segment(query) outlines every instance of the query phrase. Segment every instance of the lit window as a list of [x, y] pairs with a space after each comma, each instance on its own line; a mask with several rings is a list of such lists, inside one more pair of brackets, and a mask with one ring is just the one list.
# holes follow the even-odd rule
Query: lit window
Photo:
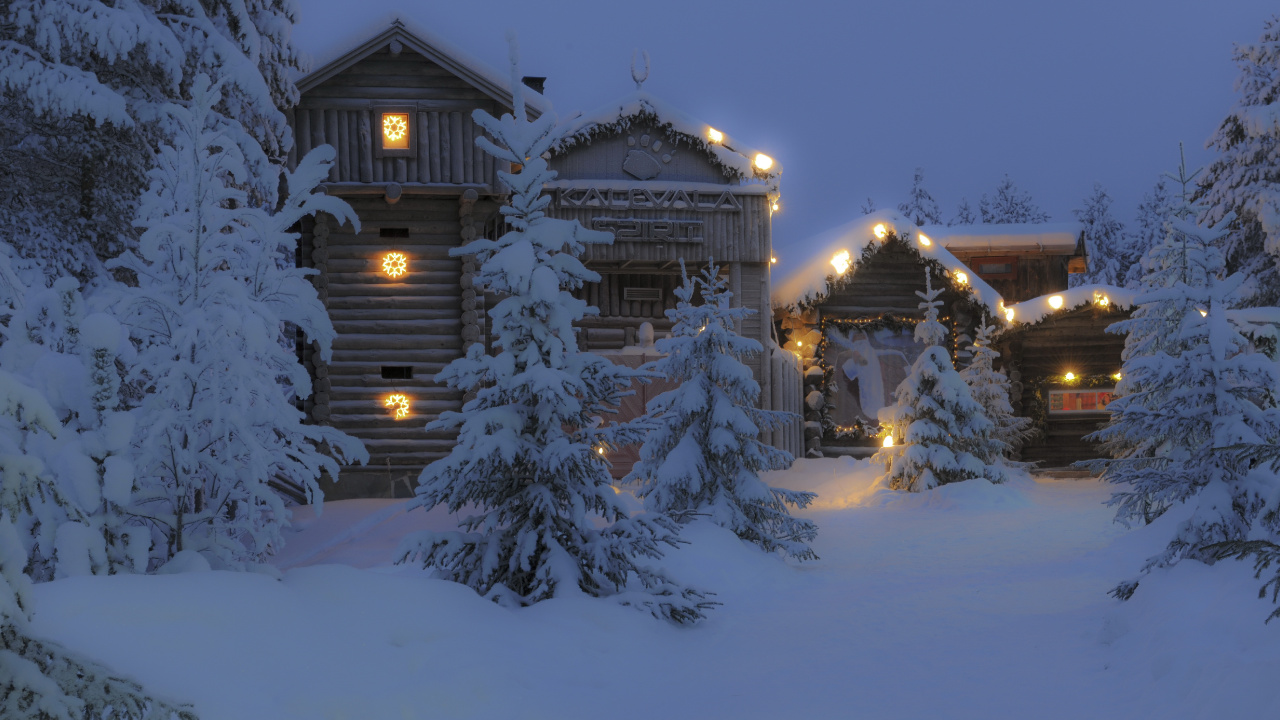
[[400, 112], [384, 112], [382, 116], [382, 128], [383, 148], [389, 150], [407, 150], [410, 146], [410, 117], [408, 113]]

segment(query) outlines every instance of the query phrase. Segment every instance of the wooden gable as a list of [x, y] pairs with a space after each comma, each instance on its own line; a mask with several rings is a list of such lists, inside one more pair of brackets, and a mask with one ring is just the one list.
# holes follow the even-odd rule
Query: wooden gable
[[722, 168], [714, 164], [707, 153], [694, 145], [680, 133], [659, 127], [656, 123], [637, 123], [621, 131], [593, 138], [590, 143], [579, 143], [556, 155], [550, 164], [561, 180], [613, 180], [630, 182], [739, 184]]

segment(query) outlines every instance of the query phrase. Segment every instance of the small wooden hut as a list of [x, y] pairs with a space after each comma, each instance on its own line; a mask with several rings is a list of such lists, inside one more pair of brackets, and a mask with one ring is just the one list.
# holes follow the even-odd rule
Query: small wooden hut
[[1041, 224], [1002, 224], [939, 226], [922, 226], [920, 231], [938, 242], [998, 292], [1008, 305], [1067, 289], [1069, 274], [1084, 272], [1087, 262], [1082, 227], [1079, 223], [1045, 223]]

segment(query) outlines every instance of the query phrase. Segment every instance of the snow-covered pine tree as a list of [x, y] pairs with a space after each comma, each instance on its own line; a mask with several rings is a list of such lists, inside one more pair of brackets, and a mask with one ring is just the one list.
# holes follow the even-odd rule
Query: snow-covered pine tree
[[[761, 471], [785, 469], [794, 461], [791, 455], [759, 441], [759, 431], [773, 429], [796, 417], [793, 413], [757, 409], [760, 388], [743, 360], [763, 351], [760, 342], [737, 334], [735, 323], [756, 311], [730, 305], [731, 295], [713, 260], [697, 277], [688, 277], [681, 262], [683, 285], [675, 290], [678, 305], [665, 313], [674, 324], [670, 337], [657, 341], [656, 347], [665, 357], [644, 367], [681, 385], [649, 401], [646, 418], [652, 426], [640, 450], [640, 460], [624, 481], [638, 485], [637, 494], [651, 511], [686, 521], [700, 514], [769, 552], [779, 550], [799, 560], [817, 558], [807, 543], [817, 536], [814, 522], [793, 517], [786, 506], [807, 507], [817, 495], [767, 486], [759, 475]], [[701, 304], [693, 305], [695, 291], [700, 295]]]
[[983, 408], [984, 414], [992, 423], [991, 438], [1002, 445], [1002, 456], [1017, 451], [1035, 432], [1031, 427], [1031, 419], [1015, 415], [1009, 399], [1010, 382], [1003, 372], [995, 370], [994, 363], [1000, 354], [992, 345], [992, 338], [997, 328], [984, 321], [978, 329], [977, 339], [968, 347], [973, 360], [959, 373], [969, 387], [974, 400]]
[[191, 101], [165, 109], [174, 125], [174, 145], [161, 148], [136, 220], [142, 231], [138, 254], [127, 253], [111, 265], [134, 272], [138, 285], [120, 290], [121, 316], [141, 347], [130, 378], [147, 391], [137, 411], [134, 460], [138, 489], [132, 512], [148, 521], [156, 534], [152, 562], [162, 563], [184, 549], [200, 552], [216, 567], [243, 567], [257, 562], [281, 546], [280, 528], [287, 524], [290, 512], [268, 484], [277, 478], [306, 489], [315, 503], [321, 500], [316, 480], [324, 470], [337, 479], [340, 461], [366, 461], [367, 455], [359, 441], [333, 428], [306, 424], [294, 401], [310, 393], [310, 379], [292, 351], [292, 332], [300, 329], [327, 356], [336, 333], [304, 270], [293, 267], [298, 235], [288, 230], [303, 217], [321, 212], [356, 222], [345, 202], [314, 192], [329, 170], [334, 151], [326, 146], [306, 155], [286, 178], [290, 194], [274, 214], [253, 203], [238, 183], [264, 158], [259, 145], [248, 137], [239, 123], [218, 113], [219, 87], [202, 76], [191, 84]]
[[913, 182], [908, 201], [898, 205], [899, 211], [916, 225], [937, 225], [942, 223], [941, 214], [937, 203], [932, 196], [923, 186], [923, 168], [916, 168], [913, 178]]
[[1160, 243], [1167, 233], [1166, 225], [1173, 216], [1175, 207], [1164, 176], [1156, 184], [1151, 193], [1146, 193], [1138, 207], [1136, 222], [1136, 233], [1129, 237], [1129, 244], [1122, 264], [1127, 269], [1121, 284], [1125, 287], [1138, 288], [1145, 273], [1141, 262], [1151, 248]]
[[[1169, 224], [1171, 230], [1162, 244], [1152, 249], [1144, 263], [1148, 270], [1132, 317], [1111, 327], [1128, 333], [1122, 371], [1108, 426], [1089, 437], [1099, 441], [1112, 458], [1089, 462], [1108, 481], [1129, 487], [1114, 494], [1111, 503], [1118, 506], [1117, 520], [1149, 522], [1180, 502], [1190, 503], [1191, 512], [1162, 553], [1147, 560], [1141, 573], [1188, 558], [1209, 559], [1205, 545], [1244, 539], [1255, 525], [1262, 522], [1273, 536], [1277, 529], [1272, 503], [1280, 487], [1274, 474], [1252, 472], [1235, 447], [1274, 444], [1280, 437], [1280, 415], [1275, 402], [1277, 373], [1274, 361], [1256, 349], [1244, 333], [1253, 331], [1229, 312], [1240, 304], [1246, 279], [1242, 273], [1226, 274], [1223, 254], [1216, 244], [1225, 234], [1223, 227], [1203, 228], [1194, 225], [1186, 209]], [[1112, 592], [1123, 599], [1131, 595], [1138, 581], [1123, 582]]]
[[1110, 212], [1112, 200], [1100, 183], [1095, 182], [1091, 194], [1085, 198], [1083, 207], [1072, 211], [1082, 225], [1086, 249], [1090, 259], [1088, 273], [1077, 273], [1069, 276], [1069, 283], [1071, 287], [1087, 284], [1121, 285], [1129, 268], [1124, 263], [1128, 239], [1125, 235], [1123, 226]]
[[444, 503], [453, 513], [472, 508], [477, 511], [459, 520], [463, 532], [422, 532], [404, 538], [398, 551], [398, 563], [416, 562], [499, 603], [521, 605], [578, 593], [606, 596], [677, 622], [696, 622], [711, 605], [702, 593], [678, 585], [643, 560], [661, 557], [660, 545], [676, 546], [678, 526], [667, 517], [629, 517], [611, 486], [609, 464], [598, 451], [613, 443], [632, 440], [597, 428], [600, 415], [615, 407], [637, 372], [579, 349], [572, 325], [592, 310], [570, 291], [599, 278], [578, 259], [586, 245], [612, 242], [611, 234], [583, 228], [578, 222], [546, 217], [542, 187], [556, 176], [543, 157], [564, 131], [551, 111], [529, 120], [522, 95], [515, 38], [510, 36], [514, 114], [497, 119], [479, 109], [472, 116], [496, 142], [477, 137], [476, 145], [500, 161], [519, 164], [519, 173], [498, 173], [512, 192], [511, 204], [501, 209], [509, 229], [497, 239], [478, 239], [450, 253], [475, 256], [481, 265], [475, 281], [502, 298], [491, 311], [496, 354], [489, 357], [478, 343], [436, 376], [438, 381], [476, 394], [459, 412], [445, 412], [427, 428], [460, 431], [452, 453], [426, 467], [419, 478], [416, 505], [429, 509]]
[[990, 197], [985, 192], [980, 199], [979, 210], [982, 224], [1043, 223], [1050, 221], [1049, 215], [1040, 209], [1034, 202], [1029, 193], [1017, 187], [1006, 174]]
[[946, 328], [938, 321], [939, 289], [933, 289], [926, 269], [926, 291], [915, 293], [923, 299], [919, 306], [925, 317], [915, 328], [915, 339], [926, 346], [894, 393], [895, 404], [881, 410], [881, 423], [894, 440], [895, 445], [882, 447], [871, 459], [884, 467], [883, 478], [891, 489], [920, 492], [943, 484], [984, 477], [993, 482], [1002, 482], [1007, 478], [1000, 464], [1001, 443], [992, 437], [993, 424], [984, 414], [982, 406], [973, 398], [968, 386], [955, 369], [947, 352], [941, 345], [947, 334]]
[[[198, 3], [137, 2], [12, 0], [0, 6], [0, 136], [23, 138], [23, 142], [0, 143], [0, 167], [6, 168], [7, 180], [0, 188], [0, 237], [37, 262], [51, 278], [68, 271], [83, 280], [98, 273], [97, 259], [115, 255], [136, 236], [130, 224], [155, 148], [168, 138], [161, 106], [184, 97], [196, 75], [206, 74], [223, 83], [223, 112], [240, 120], [265, 150], [264, 159], [281, 159], [292, 143], [283, 109], [297, 102], [297, 91], [291, 80], [300, 69], [299, 55], [289, 39], [297, 8], [291, 0], [208, 0]], [[279, 169], [265, 160], [245, 179], [261, 197], [274, 199]]]
[[962, 197], [957, 207], [956, 216], [947, 225], [965, 225], [974, 224], [978, 221], [972, 207], [967, 199]]
[[1280, 14], [1265, 20], [1262, 35], [1256, 43], [1236, 45], [1233, 56], [1240, 72], [1235, 84], [1239, 97], [1207, 144], [1219, 156], [1209, 165], [1196, 199], [1204, 206], [1199, 220], [1206, 225], [1219, 224], [1230, 217], [1224, 249], [1228, 270], [1241, 271], [1254, 278], [1254, 296], [1248, 301], [1252, 305], [1280, 305], [1280, 214], [1280, 125], [1276, 121], [1277, 102], [1280, 98]]

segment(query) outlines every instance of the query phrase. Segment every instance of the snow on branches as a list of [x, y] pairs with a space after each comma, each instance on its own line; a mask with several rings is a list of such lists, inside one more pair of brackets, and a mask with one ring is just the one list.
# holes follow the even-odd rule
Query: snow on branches
[[[759, 441], [759, 431], [777, 428], [795, 416], [791, 413], [756, 409], [760, 388], [743, 360], [762, 351], [760, 342], [737, 334], [734, 323], [755, 311], [731, 306], [727, 283], [713, 262], [698, 275], [690, 279], [681, 263], [684, 284], [675, 291], [678, 306], [665, 312], [674, 324], [671, 337], [657, 341], [656, 348], [667, 356], [645, 367], [681, 385], [650, 400], [646, 418], [653, 425], [640, 451], [641, 459], [625, 481], [637, 484], [637, 494], [651, 511], [686, 520], [700, 514], [769, 552], [779, 550], [800, 560], [817, 558], [807, 543], [815, 538], [818, 530], [812, 521], [792, 518], [786, 506], [807, 507], [816, 495], [771, 487], [759, 478], [760, 471], [785, 469], [794, 461], [790, 454]], [[694, 292], [701, 294], [701, 305], [693, 305]]]
[[459, 430], [458, 441], [450, 455], [427, 466], [419, 478], [416, 504], [428, 509], [444, 503], [452, 513], [475, 507], [476, 513], [460, 519], [463, 532], [419, 533], [403, 539], [398, 562], [417, 562], [502, 604], [524, 605], [576, 593], [609, 597], [679, 623], [699, 620], [710, 604], [700, 592], [680, 586], [641, 560], [661, 557], [660, 545], [677, 546], [676, 525], [667, 518], [628, 517], [611, 485], [608, 463], [597, 449], [634, 438], [598, 426], [600, 416], [616, 407], [623, 392], [640, 373], [578, 349], [572, 324], [593, 310], [570, 292], [599, 277], [578, 260], [586, 245], [612, 242], [611, 234], [583, 228], [579, 223], [546, 217], [542, 186], [556, 176], [543, 157], [564, 131], [549, 110], [533, 121], [527, 118], [519, 80], [515, 43], [512, 37], [514, 113], [495, 118], [478, 109], [472, 117], [495, 140], [479, 137], [476, 145], [498, 159], [521, 165], [519, 173], [498, 173], [512, 192], [510, 204], [500, 209], [509, 229], [499, 239], [477, 239], [450, 253], [475, 256], [481, 265], [475, 281], [502, 298], [491, 311], [496, 353], [489, 357], [478, 343], [439, 374], [436, 380], [476, 394], [460, 412], [447, 412], [427, 426], [429, 430]]

